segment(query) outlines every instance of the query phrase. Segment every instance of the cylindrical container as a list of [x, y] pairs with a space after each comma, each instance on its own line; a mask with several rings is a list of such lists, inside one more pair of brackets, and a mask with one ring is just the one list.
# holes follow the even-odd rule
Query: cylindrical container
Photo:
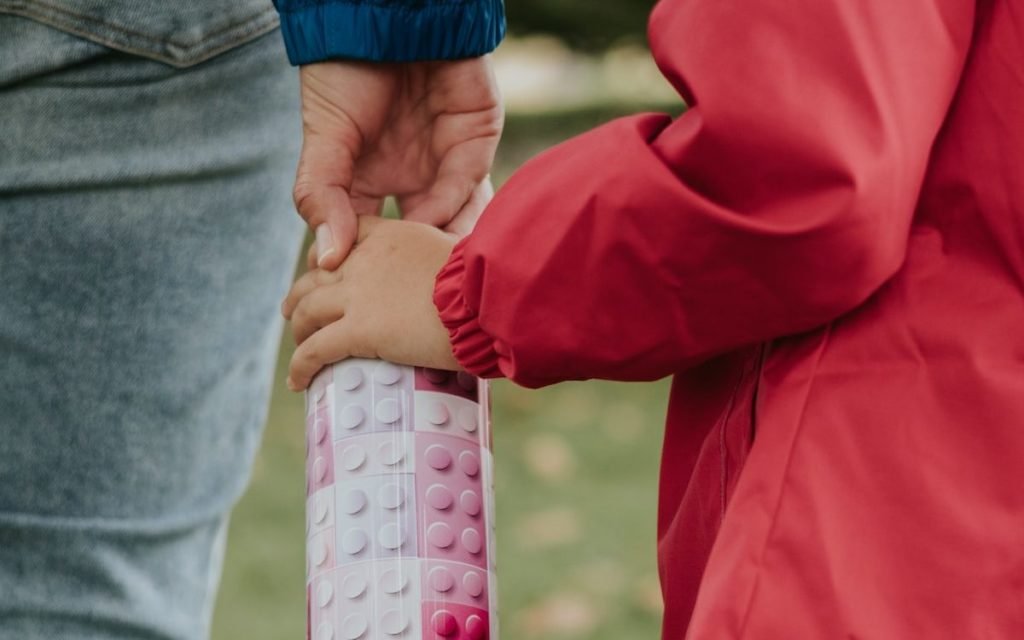
[[314, 380], [306, 397], [307, 475], [307, 637], [313, 640], [497, 640], [497, 621], [494, 528], [493, 464], [487, 383], [467, 374], [400, 366], [377, 360], [349, 359], [324, 369]]

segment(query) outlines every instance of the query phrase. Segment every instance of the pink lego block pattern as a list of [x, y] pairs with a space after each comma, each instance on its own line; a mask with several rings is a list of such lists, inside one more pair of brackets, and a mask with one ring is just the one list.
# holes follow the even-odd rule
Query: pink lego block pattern
[[337, 564], [342, 565], [368, 560], [416, 555], [417, 545], [415, 490], [412, 474], [396, 474], [385, 476], [371, 476], [338, 484], [336, 488], [337, 536]]
[[307, 536], [335, 526], [335, 514], [336, 508], [335, 504], [334, 487], [330, 486], [318, 491], [306, 499], [306, 518]]
[[420, 433], [416, 442], [416, 487], [422, 528], [421, 553], [423, 557], [463, 562], [486, 569], [486, 538], [483, 487], [479, 446], [451, 436]]
[[461, 563], [426, 559], [423, 563], [421, 592], [425, 601], [434, 601], [442, 605], [448, 603], [459, 604], [484, 609], [488, 608], [489, 595], [488, 573], [475, 567]]
[[361, 360], [348, 360], [333, 366], [333, 396], [335, 433], [333, 437], [337, 440], [373, 432], [407, 431], [412, 429], [412, 410], [413, 376], [410, 368], [397, 366], [390, 363]]
[[481, 408], [479, 404], [458, 396], [430, 391], [417, 391], [415, 395], [414, 409], [415, 419], [415, 430], [439, 433], [461, 438], [479, 446], [483, 429], [481, 428], [482, 420]]
[[309, 624], [315, 640], [362, 640], [373, 639], [420, 640], [423, 636], [421, 629], [421, 612], [419, 589], [419, 572], [416, 560], [362, 562], [340, 568], [329, 574], [313, 580], [310, 584], [309, 599]]
[[331, 421], [328, 408], [325, 401], [321, 406], [317, 406], [314, 412], [307, 417], [307, 458], [306, 462], [307, 480], [307, 496], [334, 483], [334, 457], [331, 433]]
[[451, 603], [443, 603], [427, 601], [423, 603], [423, 614], [424, 640], [487, 640], [491, 637], [489, 620], [487, 611], [481, 608]]
[[335, 443], [334, 448], [336, 462], [333, 476], [341, 483], [370, 476], [379, 476], [409, 473], [413, 472], [415, 467], [414, 448], [414, 440], [411, 433], [377, 433], [356, 438], [344, 439]]
[[478, 380], [472, 375], [462, 372], [458, 373], [434, 369], [416, 368], [415, 373], [415, 390], [420, 391], [428, 391], [444, 393], [461, 397], [474, 402], [478, 400]]
[[493, 529], [493, 465], [486, 383], [466, 375], [397, 366], [385, 362], [350, 358], [320, 372], [307, 394], [306, 437], [307, 637], [316, 640], [497, 640]]
[[313, 577], [328, 572], [336, 566], [335, 540], [335, 532], [333, 528], [327, 528], [322, 531], [312, 535], [308, 538], [307, 549], [307, 576]]

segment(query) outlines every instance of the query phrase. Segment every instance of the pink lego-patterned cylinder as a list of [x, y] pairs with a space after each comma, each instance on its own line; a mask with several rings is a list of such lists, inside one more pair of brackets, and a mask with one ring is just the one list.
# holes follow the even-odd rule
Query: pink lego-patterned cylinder
[[493, 462], [488, 388], [485, 382], [467, 374], [400, 366], [377, 360], [349, 359], [324, 369], [314, 380], [306, 396], [306, 434], [307, 638], [311, 640], [497, 640], [497, 622], [494, 525]]

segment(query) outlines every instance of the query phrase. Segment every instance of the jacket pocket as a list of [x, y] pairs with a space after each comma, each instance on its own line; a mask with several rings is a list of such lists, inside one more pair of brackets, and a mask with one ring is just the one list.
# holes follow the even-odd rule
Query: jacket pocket
[[739, 373], [733, 393], [723, 417], [718, 435], [721, 460], [721, 485], [720, 490], [722, 517], [730, 499], [756, 435], [758, 398], [763, 367], [771, 346], [770, 341], [751, 348]]
[[31, 19], [113, 49], [159, 61], [177, 67], [187, 67], [204, 61], [254, 39], [275, 29], [278, 24], [278, 14], [269, 0], [205, 0], [201, 2], [171, 2], [151, 0], [129, 2], [124, 0], [0, 0], [0, 13], [8, 13]]

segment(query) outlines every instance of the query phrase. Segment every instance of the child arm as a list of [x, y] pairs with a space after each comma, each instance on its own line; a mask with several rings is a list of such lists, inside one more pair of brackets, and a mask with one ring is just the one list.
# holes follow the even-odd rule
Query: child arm
[[459, 243], [436, 281], [435, 299], [461, 365], [481, 376], [504, 375], [530, 387], [573, 378], [655, 379], [739, 346], [819, 327], [859, 306], [899, 269], [904, 257], [909, 227], [933, 142], [954, 94], [970, 37], [974, 3], [963, 0], [868, 0], [854, 3], [807, 0], [692, 0], [661, 3], [651, 18], [650, 38], [658, 65], [692, 107], [679, 119], [649, 113], [617, 120], [556, 147], [529, 162], [501, 189], [470, 237]]

